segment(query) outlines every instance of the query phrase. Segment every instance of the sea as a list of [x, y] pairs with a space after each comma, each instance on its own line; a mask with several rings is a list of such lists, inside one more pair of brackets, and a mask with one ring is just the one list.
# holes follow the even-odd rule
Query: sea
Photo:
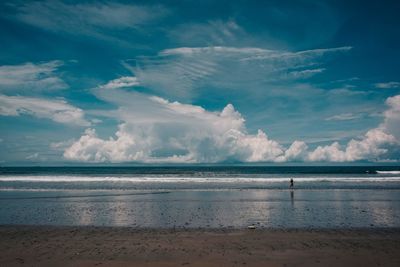
[[[70, 226], [102, 226], [148, 228], [308, 228], [314, 229], [325, 228], [400, 228], [400, 166], [248, 166], [244, 165], [212, 166], [185, 166], [141, 166], [121, 167], [117, 166], [85, 167], [0, 167], [0, 225], [47, 225]], [[294, 182], [294, 186], [290, 187], [291, 178]]]

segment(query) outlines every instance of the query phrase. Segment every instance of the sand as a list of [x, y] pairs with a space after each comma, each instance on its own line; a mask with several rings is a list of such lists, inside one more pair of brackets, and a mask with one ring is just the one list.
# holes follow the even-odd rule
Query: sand
[[400, 229], [371, 229], [323, 230], [221, 229], [208, 230], [196, 229], [147, 229], [100, 227], [66, 227], [44, 226], [0, 226], [0, 266], [400, 266]]

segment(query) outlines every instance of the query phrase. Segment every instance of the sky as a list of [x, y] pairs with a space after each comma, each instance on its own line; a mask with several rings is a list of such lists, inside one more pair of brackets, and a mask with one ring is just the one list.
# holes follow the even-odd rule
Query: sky
[[27, 164], [92, 164], [147, 163], [151, 164], [218, 163], [355, 163], [360, 162], [391, 163], [400, 161], [400, 22], [398, 1], [206, 1], [60, 1], [1, 1], [0, 6], [0, 165]]

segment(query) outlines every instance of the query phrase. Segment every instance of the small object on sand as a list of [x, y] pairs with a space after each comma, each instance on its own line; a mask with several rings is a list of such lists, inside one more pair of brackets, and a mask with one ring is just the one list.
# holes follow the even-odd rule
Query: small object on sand
[[255, 229], [257, 228], [253, 225], [249, 225], [248, 228], [249, 229]]

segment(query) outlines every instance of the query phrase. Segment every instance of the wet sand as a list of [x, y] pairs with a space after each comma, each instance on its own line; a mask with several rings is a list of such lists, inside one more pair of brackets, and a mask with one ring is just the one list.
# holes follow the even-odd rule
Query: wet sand
[[89, 190], [73, 191], [42, 191], [0, 190], [0, 225], [49, 225], [127, 227], [159, 229], [174, 228], [243, 228], [253, 224], [260, 228], [277, 228], [281, 229], [296, 228], [325, 228], [329, 229], [344, 228], [400, 228], [400, 190], [383, 190], [379, 189], [369, 190], [299, 190], [294, 190], [188, 190], [173, 190], [162, 193], [158, 191], [151, 192], [137, 191], [93, 191]]
[[69, 227], [47, 226], [0, 226], [0, 266], [400, 266], [400, 228], [384, 229], [298, 230], [270, 229], [177, 229], [144, 229], [117, 227]]

